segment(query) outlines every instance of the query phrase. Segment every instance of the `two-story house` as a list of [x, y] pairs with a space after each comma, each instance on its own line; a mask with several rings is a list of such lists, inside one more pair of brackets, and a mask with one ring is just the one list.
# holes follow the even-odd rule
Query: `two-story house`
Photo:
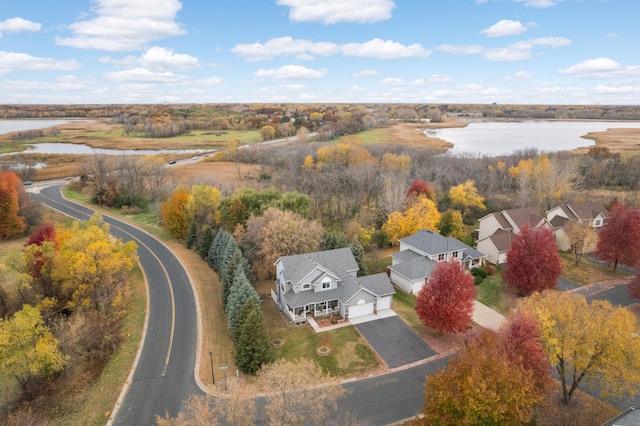
[[476, 245], [478, 250], [486, 255], [486, 259], [495, 264], [501, 264], [506, 262], [506, 255], [511, 246], [511, 241], [524, 225], [528, 225], [532, 229], [537, 229], [544, 226], [550, 227], [545, 218], [539, 214], [536, 208], [532, 207], [526, 207], [522, 208], [503, 210], [499, 212], [491, 213], [479, 219], [478, 240]]
[[416, 294], [425, 285], [438, 262], [449, 261], [456, 259], [469, 269], [481, 266], [484, 254], [452, 237], [445, 237], [431, 230], [421, 230], [412, 235], [399, 240], [400, 244], [399, 251], [392, 255], [392, 264], [388, 269], [391, 282], [407, 293]]
[[276, 270], [276, 289], [271, 291], [272, 297], [278, 307], [289, 316], [292, 322], [299, 323], [305, 322], [308, 316], [327, 316], [336, 312], [344, 318], [352, 318], [375, 313], [380, 310], [390, 309], [393, 295], [395, 291], [387, 275], [383, 273], [361, 277], [357, 277], [358, 265], [350, 248], [341, 248], [332, 250], [282, 257], [275, 262]]
[[586, 202], [588, 203], [574, 203], [561, 205], [553, 208], [547, 211], [547, 220], [552, 227], [557, 245], [562, 250], [569, 250], [571, 247], [571, 238], [568, 234], [569, 223], [578, 223], [592, 228], [592, 235], [587, 236], [584, 240], [586, 244], [584, 248], [584, 252], [593, 252], [596, 247], [598, 230], [605, 224], [608, 212], [604, 206], [598, 203]]

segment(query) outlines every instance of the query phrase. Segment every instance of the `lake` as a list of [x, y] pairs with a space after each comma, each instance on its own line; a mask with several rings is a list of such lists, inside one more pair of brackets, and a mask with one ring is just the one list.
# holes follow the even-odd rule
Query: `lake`
[[[168, 154], [189, 154], [206, 152], [203, 150], [188, 149], [180, 150], [114, 150], [93, 148], [87, 145], [82, 144], [60, 143], [40, 143], [31, 145], [31, 148], [24, 153], [57, 154], [96, 154], [119, 155], [142, 155], [146, 156]], [[0, 134], [13, 132], [46, 128], [68, 123], [75, 121], [87, 121], [85, 120], [0, 120]]]
[[511, 154], [515, 150], [523, 150], [529, 148], [536, 148], [544, 152], [553, 152], [595, 145], [593, 140], [580, 138], [590, 132], [604, 131], [610, 128], [640, 128], [640, 122], [582, 121], [533, 121], [503, 122], [487, 121], [485, 122], [471, 122], [463, 128], [425, 129], [425, 134], [430, 137], [438, 138], [455, 144], [450, 152], [458, 154], [467, 153], [494, 156]]

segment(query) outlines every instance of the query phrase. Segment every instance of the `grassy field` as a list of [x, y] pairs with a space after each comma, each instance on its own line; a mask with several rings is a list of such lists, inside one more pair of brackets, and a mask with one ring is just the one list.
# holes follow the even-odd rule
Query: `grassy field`
[[390, 128], [376, 128], [357, 133], [354, 135], [362, 140], [366, 144], [390, 143], [393, 142], [393, 138]]
[[620, 278], [625, 278], [631, 275], [619, 268], [614, 274], [611, 267], [597, 263], [591, 261], [583, 258], [577, 267], [575, 264], [575, 256], [570, 253], [560, 253], [562, 267], [562, 276], [576, 285], [582, 286], [596, 283], [602, 281]]

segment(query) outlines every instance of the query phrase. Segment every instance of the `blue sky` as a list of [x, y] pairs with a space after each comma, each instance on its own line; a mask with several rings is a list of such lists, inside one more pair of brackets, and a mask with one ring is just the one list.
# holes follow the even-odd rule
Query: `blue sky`
[[147, 0], [3, 0], [0, 10], [0, 103], [163, 103], [274, 102], [453, 103], [580, 104], [640, 104], [640, 0], [632, 0]]

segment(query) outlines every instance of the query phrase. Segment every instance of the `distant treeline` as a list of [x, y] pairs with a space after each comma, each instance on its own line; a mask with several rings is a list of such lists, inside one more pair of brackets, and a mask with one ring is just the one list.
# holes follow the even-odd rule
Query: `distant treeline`
[[11, 140], [21, 140], [30, 139], [48, 136], [56, 136], [59, 134], [59, 130], [55, 127], [44, 129], [37, 129], [27, 130], [15, 132], [10, 133], [8, 137]]

